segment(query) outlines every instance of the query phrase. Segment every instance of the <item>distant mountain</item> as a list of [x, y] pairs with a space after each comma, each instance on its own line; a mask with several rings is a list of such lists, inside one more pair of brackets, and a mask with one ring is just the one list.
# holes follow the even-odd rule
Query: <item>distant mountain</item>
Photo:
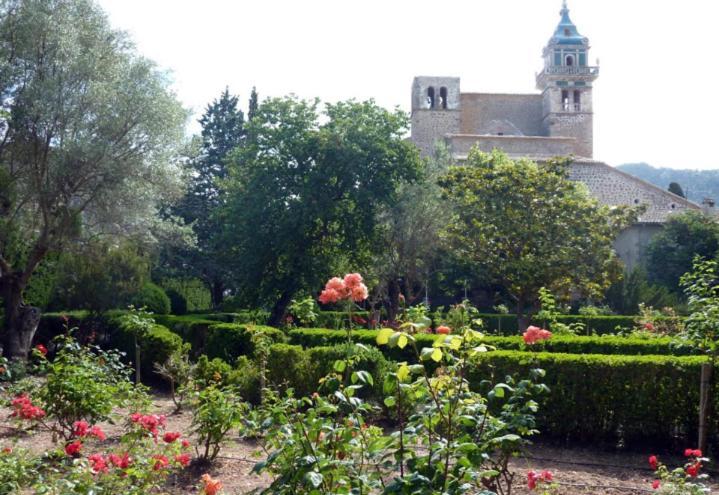
[[666, 168], [657, 168], [645, 163], [620, 164], [616, 168], [624, 172], [631, 174], [666, 190], [671, 182], [677, 182], [680, 186], [689, 200], [699, 203], [705, 198], [709, 198], [719, 201], [719, 170], [685, 170]]

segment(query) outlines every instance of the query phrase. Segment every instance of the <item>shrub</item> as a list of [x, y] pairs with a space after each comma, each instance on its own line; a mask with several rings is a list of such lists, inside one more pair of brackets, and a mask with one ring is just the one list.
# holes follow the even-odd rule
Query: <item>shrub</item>
[[188, 306], [187, 301], [183, 295], [174, 289], [166, 289], [165, 292], [167, 296], [170, 301], [170, 312], [175, 315], [182, 315], [186, 314], [188, 310]]
[[205, 348], [205, 352], [209, 358], [213, 358], [217, 357], [229, 362], [234, 362], [237, 357], [242, 356], [254, 357], [255, 341], [257, 335], [261, 334], [268, 337], [273, 342], [281, 342], [286, 340], [285, 334], [279, 330], [271, 327], [251, 325], [229, 324], [215, 324], [208, 328], [207, 340]]
[[155, 371], [169, 382], [170, 386], [172, 400], [176, 407], [176, 412], [179, 412], [187, 395], [190, 391], [195, 365], [190, 362], [189, 355], [190, 345], [184, 342], [180, 349], [173, 352], [164, 363], [155, 363]]
[[137, 307], [144, 308], [148, 311], [154, 314], [170, 314], [171, 305], [170, 300], [163, 289], [156, 285], [150, 282], [146, 282], [142, 287], [137, 294], [134, 295], [131, 303]]
[[536, 366], [546, 370], [545, 384], [552, 390], [547, 400], [541, 403], [538, 418], [538, 426], [543, 435], [566, 441], [574, 440], [589, 443], [607, 443], [611, 445], [668, 444], [678, 438], [695, 438], [698, 409], [698, 382], [701, 364], [707, 360], [703, 357], [574, 355], [554, 353], [510, 351], [496, 351], [477, 356], [470, 373], [470, 381], [477, 386], [484, 379], [526, 373]]
[[192, 429], [198, 440], [196, 451], [200, 460], [210, 462], [216, 458], [229, 431], [238, 425], [248, 409], [234, 389], [225, 387], [209, 386], [200, 391], [197, 398], [197, 404], [193, 410]]
[[[531, 348], [537, 350], [575, 354], [611, 354], [634, 355], [685, 355], [698, 354], [699, 352], [691, 346], [678, 343], [667, 337], [649, 338], [610, 336], [587, 336], [555, 335], [552, 339], [535, 344]], [[331, 346], [341, 344], [346, 340], [345, 333], [341, 331], [321, 329], [296, 329], [289, 332], [290, 343], [307, 347]], [[528, 350], [521, 336], [484, 336], [481, 342], [501, 350]], [[363, 330], [352, 332], [354, 341], [369, 346], [375, 346], [378, 331]], [[408, 349], [388, 348], [384, 347], [382, 350], [388, 358], [401, 361], [414, 359]], [[435, 334], [418, 334], [414, 336], [424, 346], [431, 345], [437, 339]]]
[[80, 346], [72, 337], [58, 337], [55, 341], [58, 350], [53, 362], [47, 364], [47, 373], [46, 384], [41, 389], [39, 398], [48, 417], [55, 420], [61, 434], [66, 438], [70, 438], [74, 422], [82, 420], [94, 423], [108, 419], [114, 407], [125, 405], [135, 397], [136, 391], [129, 380], [131, 370], [122, 364], [120, 355], [113, 351], [103, 351], [98, 348]]
[[[140, 349], [140, 368], [147, 370], [153, 369], [155, 363], [165, 363], [171, 355], [181, 349], [183, 342], [181, 338], [164, 326], [157, 324], [151, 324], [147, 332], [137, 338]], [[129, 315], [121, 315], [113, 318], [112, 331], [109, 338], [109, 345], [125, 353], [126, 359], [135, 360], [135, 346], [134, 331], [128, 323]]]

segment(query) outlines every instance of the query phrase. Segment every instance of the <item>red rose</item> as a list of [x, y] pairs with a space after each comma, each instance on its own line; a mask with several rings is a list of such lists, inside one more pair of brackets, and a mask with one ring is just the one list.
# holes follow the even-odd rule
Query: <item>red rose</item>
[[436, 333], [439, 334], [447, 335], [451, 333], [451, 328], [446, 326], [440, 326], [436, 328]]
[[87, 435], [89, 428], [89, 424], [85, 421], [81, 421], [74, 422], [73, 427], [73, 436], [79, 437], [83, 437]]
[[169, 462], [168, 458], [166, 456], [162, 455], [156, 455], [152, 457], [155, 461], [155, 462], [153, 466], [153, 470], [157, 471], [168, 466]]
[[686, 468], [686, 472], [689, 476], [693, 477], [697, 477], [700, 467], [701, 469], [701, 463], [697, 462]]
[[83, 445], [81, 441], [77, 440], [65, 446], [65, 452], [68, 456], [77, 457], [79, 456]]
[[183, 454], [179, 454], [175, 456], [175, 461], [179, 464], [184, 467], [188, 466], [191, 460], [191, 456], [189, 454], [185, 453]]
[[654, 480], [652, 484], [652, 488], [655, 490], [659, 489], [660, 485], [660, 480]]
[[48, 351], [46, 347], [42, 344], [39, 344], [35, 346], [35, 348], [38, 352], [44, 356], [48, 353]]
[[658, 461], [656, 456], [655, 455], [651, 455], [648, 460], [650, 467], [654, 470], [656, 470], [658, 465]]
[[172, 443], [176, 441], [182, 435], [178, 432], [166, 432], [163, 437], [163, 441], [167, 443]]

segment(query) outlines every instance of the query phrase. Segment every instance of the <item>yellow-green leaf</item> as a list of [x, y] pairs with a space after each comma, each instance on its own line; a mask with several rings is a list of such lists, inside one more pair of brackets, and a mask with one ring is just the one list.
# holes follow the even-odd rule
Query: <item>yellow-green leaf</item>
[[434, 349], [431, 355], [431, 359], [437, 362], [441, 361], [443, 355], [441, 349], [437, 348], [435, 349]]
[[397, 342], [397, 346], [401, 349], [402, 349], [407, 345], [408, 341], [407, 336], [403, 334], [401, 335], [400, 335]]
[[388, 344], [390, 336], [394, 333], [394, 330], [390, 329], [381, 329], [378, 333], [376, 339], [376, 343], [379, 345], [384, 345]]
[[397, 376], [400, 381], [404, 381], [408, 378], [410, 374], [410, 370], [408, 366], [406, 364], [402, 364], [398, 369], [397, 372]]

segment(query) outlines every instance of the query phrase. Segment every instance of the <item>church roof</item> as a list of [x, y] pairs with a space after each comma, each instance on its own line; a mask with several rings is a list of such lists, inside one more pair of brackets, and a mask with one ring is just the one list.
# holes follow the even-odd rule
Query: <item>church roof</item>
[[584, 45], [588, 44], [588, 39], [582, 36], [578, 31], [576, 26], [571, 20], [569, 16], [569, 9], [568, 9], [566, 0], [563, 3], [560, 13], [561, 18], [553, 36], [550, 41], [550, 44], [571, 45]]

